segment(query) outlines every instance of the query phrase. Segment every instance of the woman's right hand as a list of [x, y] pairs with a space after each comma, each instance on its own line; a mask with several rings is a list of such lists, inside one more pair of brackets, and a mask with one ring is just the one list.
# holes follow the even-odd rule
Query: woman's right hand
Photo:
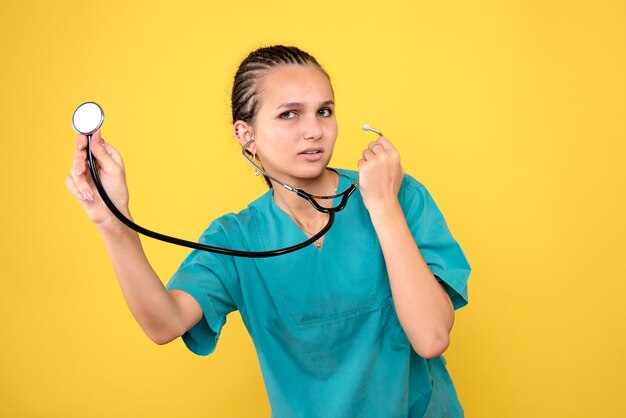
[[[77, 147], [74, 152], [71, 175], [67, 177], [65, 183], [71, 193], [79, 200], [89, 219], [99, 227], [115, 227], [121, 225], [100, 197], [89, 170], [86, 151], [87, 139], [86, 135], [79, 135], [76, 140]], [[122, 213], [129, 217], [128, 205], [129, 197], [125, 176], [125, 171], [122, 158], [115, 148], [109, 144], [104, 142], [98, 129], [93, 135], [91, 141], [91, 150], [96, 162], [96, 167], [102, 184], [111, 200]]]

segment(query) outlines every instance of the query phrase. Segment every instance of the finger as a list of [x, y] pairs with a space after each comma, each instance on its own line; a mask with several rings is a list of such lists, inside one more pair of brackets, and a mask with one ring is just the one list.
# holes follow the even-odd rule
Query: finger
[[80, 201], [84, 201], [85, 199], [81, 192], [77, 188], [73, 179], [72, 176], [68, 176], [65, 180], [65, 182], [66, 186], [71, 193]]
[[122, 158], [118, 151], [109, 143], [105, 142], [103, 145], [105, 150], [113, 160], [118, 166], [119, 167], [123, 167], [124, 165]]
[[86, 169], [86, 154], [84, 150], [79, 150], [77, 149], [74, 151], [72, 165], [72, 170], [76, 175], [80, 175], [84, 173]]
[[110, 174], [120, 167], [119, 166], [107, 151], [103, 139], [102, 141], [100, 129], [93, 134], [90, 145], [92, 154], [98, 161], [100, 166], [105, 173]]
[[381, 153], [379, 152], [384, 152], [385, 150], [383, 145], [377, 141], [370, 143], [370, 146], [369, 144], [368, 148], [373, 154]]
[[76, 186], [77, 190], [81, 195], [83, 199], [82, 200], [92, 201], [94, 197], [93, 192], [85, 175], [86, 174], [77, 175], [73, 171], [71, 176]]
[[93, 200], [93, 192], [90, 186], [87, 176], [87, 169], [86, 171], [87, 164], [83, 157], [84, 152], [76, 150], [75, 152], [73, 164], [71, 172], [71, 177], [78, 191], [81, 195], [83, 199], [81, 200], [86, 200], [90, 201]]
[[[376, 140], [374, 141], [373, 141], [368, 144], [368, 148], [371, 148], [376, 145], [383, 146], [383, 145], [380, 140]], [[382, 138], [381, 136], [380, 138]]]
[[366, 162], [372, 159], [375, 155], [370, 148], [367, 148], [363, 151], [362, 156], [363, 160], [367, 161]]
[[77, 150], [81, 150], [85, 149], [87, 142], [87, 138], [86, 136], [81, 134], [82, 135], [78, 135], [76, 139]]
[[380, 136], [377, 142], [382, 145], [384, 149], [389, 150], [395, 150], [395, 148], [391, 142], [387, 137], [383, 136]]

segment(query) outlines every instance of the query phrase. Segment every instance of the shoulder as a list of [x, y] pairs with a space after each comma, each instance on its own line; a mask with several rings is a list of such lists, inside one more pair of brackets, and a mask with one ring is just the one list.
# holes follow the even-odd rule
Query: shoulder
[[334, 171], [341, 177], [347, 178], [348, 179], [352, 182], [356, 182], [358, 179], [358, 171], [345, 169], [337, 168], [329, 168]]
[[213, 220], [204, 232], [200, 241], [214, 241], [219, 237], [219, 241], [223, 244], [238, 242], [245, 236], [252, 226], [257, 225], [266, 214], [272, 195], [272, 191], [270, 190], [253, 201], [244, 209], [236, 213], [233, 212], [225, 214]]
[[429, 205], [432, 198], [428, 190], [424, 184], [409, 174], [405, 174], [402, 183], [398, 197], [401, 205], [405, 211], [405, 213], [413, 211], [414, 212], [421, 212], [425, 205]]
[[404, 174], [402, 185], [401, 187], [406, 190], [410, 192], [413, 192], [426, 191], [426, 188], [424, 184], [412, 176], [408, 174]]
[[[411, 175], [405, 173], [403, 179], [402, 187], [409, 189], [413, 191], [421, 189], [425, 189], [424, 184], [419, 181]], [[336, 171], [340, 176], [345, 177], [353, 181], [357, 181], [359, 176], [358, 171], [346, 169], [338, 168], [333, 168], [332, 170]]]

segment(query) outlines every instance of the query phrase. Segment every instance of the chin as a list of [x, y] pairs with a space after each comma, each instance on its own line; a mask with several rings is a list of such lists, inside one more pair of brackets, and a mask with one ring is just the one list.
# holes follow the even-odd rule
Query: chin
[[299, 170], [299, 177], [311, 180], [311, 179], [315, 179], [323, 175], [328, 165], [326, 164], [321, 164], [318, 166], [314, 166], [316, 167], [311, 166], [301, 170]]
[[309, 162], [305, 164], [295, 164], [278, 172], [275, 172], [275, 177], [282, 181], [296, 183], [298, 180], [303, 181], [310, 181], [321, 177], [324, 173], [328, 165], [328, 161], [318, 161], [314, 162]]

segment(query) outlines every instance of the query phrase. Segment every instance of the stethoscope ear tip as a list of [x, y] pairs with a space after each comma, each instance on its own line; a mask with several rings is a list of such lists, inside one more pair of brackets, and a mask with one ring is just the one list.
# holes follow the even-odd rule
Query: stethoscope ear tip
[[379, 136], [383, 136], [383, 134], [379, 131], [371, 127], [369, 124], [365, 123], [362, 125], [362, 129], [366, 131], [370, 131], [375, 133], [379, 135]]

